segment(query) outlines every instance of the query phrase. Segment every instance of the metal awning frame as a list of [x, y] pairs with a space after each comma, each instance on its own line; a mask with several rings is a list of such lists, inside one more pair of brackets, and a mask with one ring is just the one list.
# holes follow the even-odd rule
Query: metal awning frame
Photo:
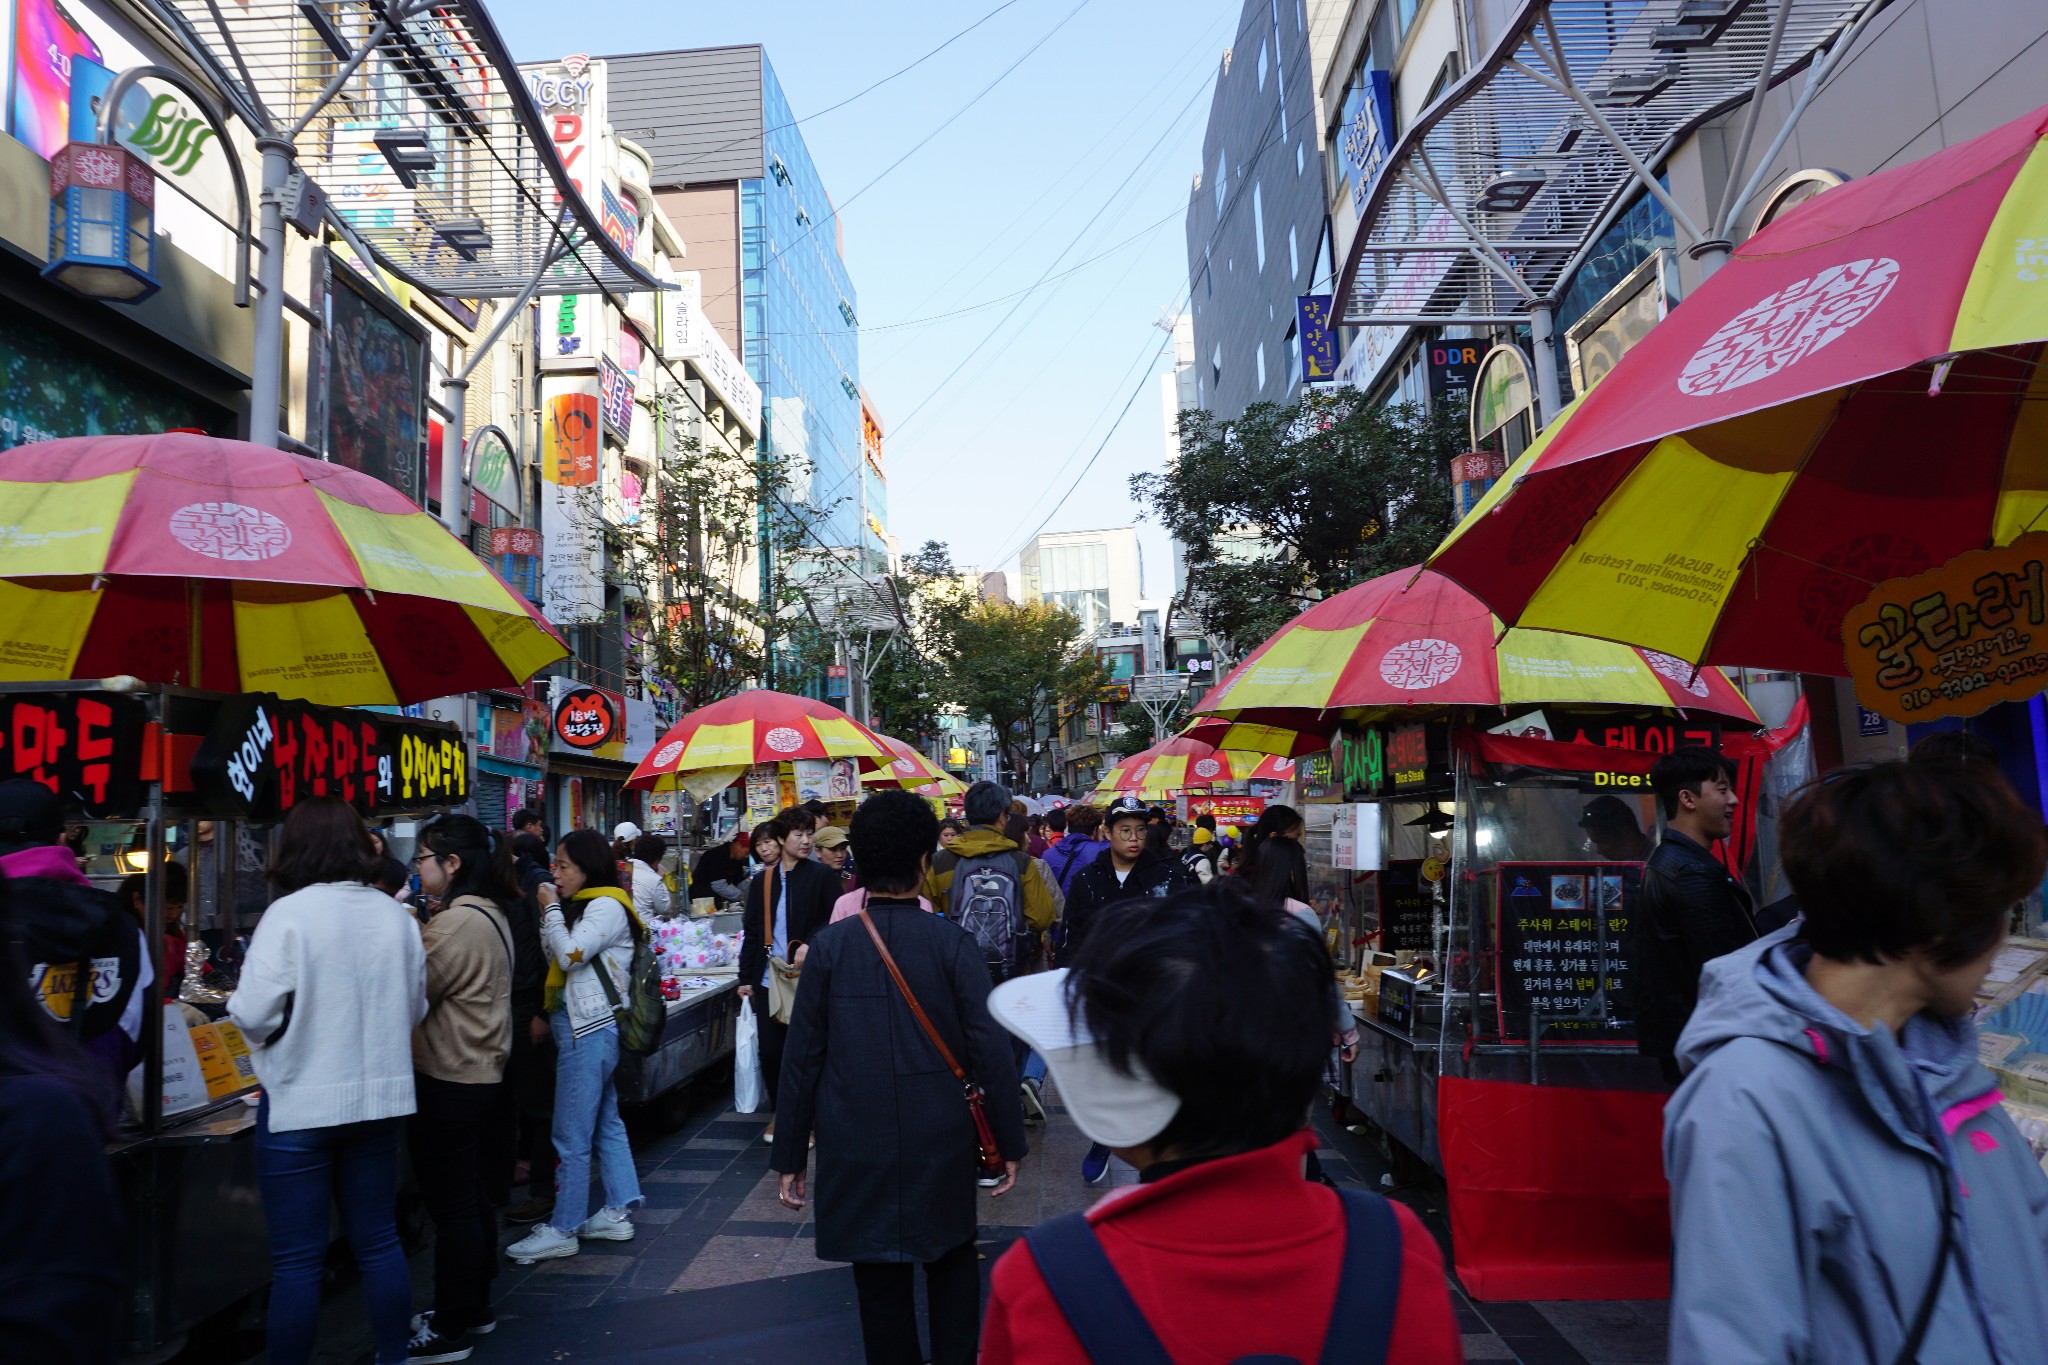
[[[1751, 23], [1740, 38], [1763, 49], [1738, 90], [1726, 69], [1709, 88], [1712, 99], [1693, 98], [1658, 128], [1653, 115], [1637, 115], [1684, 75], [1682, 60], [1664, 62], [1665, 84], [1632, 107], [1609, 110], [1588, 86], [1592, 77], [1615, 77], [1618, 57], [1643, 61], [1644, 29], [1663, 17], [1663, 0], [1644, 7], [1607, 35], [1607, 46], [1576, 70], [1558, 15], [1563, 12], [1585, 48], [1584, 27], [1612, 9], [1578, 0], [1530, 0], [1489, 55], [1416, 119], [1396, 144], [1363, 210], [1335, 289], [1341, 326], [1530, 325], [1537, 344], [1536, 375], [1543, 420], [1554, 417], [1561, 397], [1550, 339], [1557, 293], [1641, 190], [1660, 201], [1708, 274], [1726, 257], [1731, 229], [1805, 110], [1885, 0], [1752, 0], [1769, 29]], [[1653, 172], [1692, 132], [1747, 102], [1749, 108], [1715, 218], [1702, 226], [1674, 200]], [[1609, 165], [1592, 168], [1588, 180], [1607, 179], [1596, 212], [1559, 212], [1551, 202], [1564, 197], [1545, 175], [1521, 210], [1480, 214], [1473, 193], [1475, 164], [1485, 183], [1510, 170], [1587, 162], [1567, 154], [1582, 137]], [[1737, 192], [1769, 89], [1805, 68], [1809, 76], [1774, 142]], [[1576, 129], [1557, 138], [1555, 150], [1508, 152], [1500, 142], [1559, 127]], [[1483, 138], [1464, 137], [1452, 119], [1474, 107], [1492, 124]], [[1546, 104], [1514, 124], [1508, 107], [1523, 90], [1546, 97]], [[1545, 237], [1542, 222], [1578, 217], [1580, 230]], [[1430, 150], [1455, 157], [1452, 175], [1442, 174]], [[1373, 285], [1404, 265], [1412, 267], [1382, 289]], [[1790, 20], [1803, 9], [1803, 24], [1794, 32]], [[1638, 133], [1632, 142], [1616, 119]], [[1481, 217], [1501, 220], [1492, 232]], [[1522, 88], [1504, 93], [1504, 80]]]

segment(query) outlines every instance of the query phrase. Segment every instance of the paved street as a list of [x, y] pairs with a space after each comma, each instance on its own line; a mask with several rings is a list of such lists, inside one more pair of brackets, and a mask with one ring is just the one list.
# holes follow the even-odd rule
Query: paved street
[[[586, 1243], [580, 1256], [521, 1268], [506, 1262], [497, 1286], [498, 1331], [480, 1345], [474, 1361], [685, 1362], [848, 1362], [860, 1359], [859, 1333], [850, 1270], [815, 1259], [811, 1219], [780, 1206], [760, 1135], [767, 1116], [733, 1114], [724, 1091], [710, 1090], [680, 1130], [662, 1136], [636, 1132], [636, 1150], [648, 1204], [634, 1215], [641, 1232], [633, 1243]], [[1663, 1360], [1663, 1304], [1472, 1304], [1452, 1285], [1468, 1360], [1545, 1365], [1649, 1365]], [[1030, 1224], [1091, 1203], [1101, 1192], [1083, 1185], [1077, 1171], [1086, 1143], [1055, 1102], [1049, 1126], [1034, 1132], [1034, 1150], [1016, 1189], [999, 1200], [984, 1196], [980, 1237], [988, 1263]], [[1377, 1182], [1384, 1169], [1370, 1144], [1325, 1122], [1324, 1166], [1341, 1182]], [[330, 1361], [359, 1361], [362, 1325], [345, 1300], [329, 1310]], [[1439, 1230], [1443, 1222], [1429, 1199], [1413, 1195], [1414, 1206]], [[1111, 1180], [1132, 1182], [1136, 1173], [1118, 1164]], [[425, 1257], [415, 1257], [416, 1275], [425, 1289]]]

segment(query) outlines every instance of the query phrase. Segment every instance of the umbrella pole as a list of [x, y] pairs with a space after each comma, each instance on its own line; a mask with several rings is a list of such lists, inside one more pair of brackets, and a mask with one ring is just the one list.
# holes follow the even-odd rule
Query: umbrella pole
[[189, 674], [186, 685], [198, 689], [202, 684], [203, 609], [203, 592], [201, 583], [196, 579], [188, 579], [186, 586], [189, 632], [188, 641], [188, 654]]

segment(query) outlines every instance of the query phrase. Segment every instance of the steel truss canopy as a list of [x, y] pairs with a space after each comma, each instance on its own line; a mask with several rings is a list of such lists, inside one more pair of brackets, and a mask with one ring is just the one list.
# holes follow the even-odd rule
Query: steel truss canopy
[[[150, 9], [175, 30], [258, 140], [290, 143], [294, 163], [327, 197], [328, 216], [387, 270], [417, 287], [455, 298], [517, 298], [536, 286], [543, 293], [652, 290], [660, 287], [602, 227], [565, 167], [525, 82], [479, 0], [144, 0]], [[307, 201], [295, 196], [293, 219], [303, 221]]]
[[[1697, 225], [1653, 178], [1652, 171], [1694, 130], [1798, 72], [1827, 48], [1830, 62], [1846, 32], [1883, 0], [1531, 0], [1509, 23], [1495, 49], [1421, 114], [1381, 159], [1338, 282], [1338, 322], [1346, 326], [1521, 323], [1550, 304], [1639, 186], [1659, 198], [1694, 247], [1722, 239], [1742, 200], [1730, 190], [1713, 225]], [[1754, 131], [1753, 113], [1731, 174], [1738, 178]], [[1808, 94], [1827, 73], [1824, 64], [1809, 81]]]

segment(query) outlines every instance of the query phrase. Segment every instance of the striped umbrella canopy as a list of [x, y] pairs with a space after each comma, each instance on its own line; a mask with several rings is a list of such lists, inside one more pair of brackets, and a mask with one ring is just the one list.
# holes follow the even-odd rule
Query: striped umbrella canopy
[[1151, 801], [1172, 798], [1188, 787], [1259, 778], [1291, 780], [1294, 766], [1291, 759], [1262, 753], [1225, 750], [1181, 734], [1122, 760], [1107, 772], [1090, 795], [1099, 800], [1127, 794]]
[[896, 758], [880, 737], [828, 703], [766, 689], [753, 689], [690, 712], [664, 735], [628, 778], [629, 788], [652, 788], [665, 777], [730, 771], [734, 778], [752, 765], [808, 759], [854, 759], [865, 772], [880, 769]]
[[935, 764], [924, 754], [906, 742], [886, 734], [875, 732], [875, 736], [890, 753], [891, 761], [879, 770], [863, 775], [863, 782], [872, 785], [894, 785], [927, 796], [952, 796], [964, 794], [968, 785]]
[[1725, 675], [1663, 654], [1576, 636], [1528, 630], [1508, 630], [1478, 599], [1439, 573], [1410, 569], [1379, 576], [1315, 604], [1262, 644], [1202, 700], [1197, 713], [1243, 727], [1220, 729], [1213, 723], [1198, 729], [1205, 739], [1221, 734], [1234, 744], [1296, 753], [1303, 736], [1340, 718], [1370, 720], [1457, 708], [1559, 705], [1697, 710], [1758, 724], [1750, 706]]
[[1756, 234], [1549, 428], [1432, 556], [1430, 565], [1473, 591], [1509, 623], [1630, 643], [1688, 660], [1827, 674], [1845, 673], [1842, 621], [1876, 586], [2048, 527], [2048, 258], [2048, 109], [1961, 144], [1819, 195]]
[[135, 676], [146, 682], [248, 692], [332, 705], [397, 704], [523, 682], [569, 650], [537, 610], [442, 525], [390, 486], [348, 468], [256, 445], [187, 433], [63, 438], [0, 452], [0, 682]]

